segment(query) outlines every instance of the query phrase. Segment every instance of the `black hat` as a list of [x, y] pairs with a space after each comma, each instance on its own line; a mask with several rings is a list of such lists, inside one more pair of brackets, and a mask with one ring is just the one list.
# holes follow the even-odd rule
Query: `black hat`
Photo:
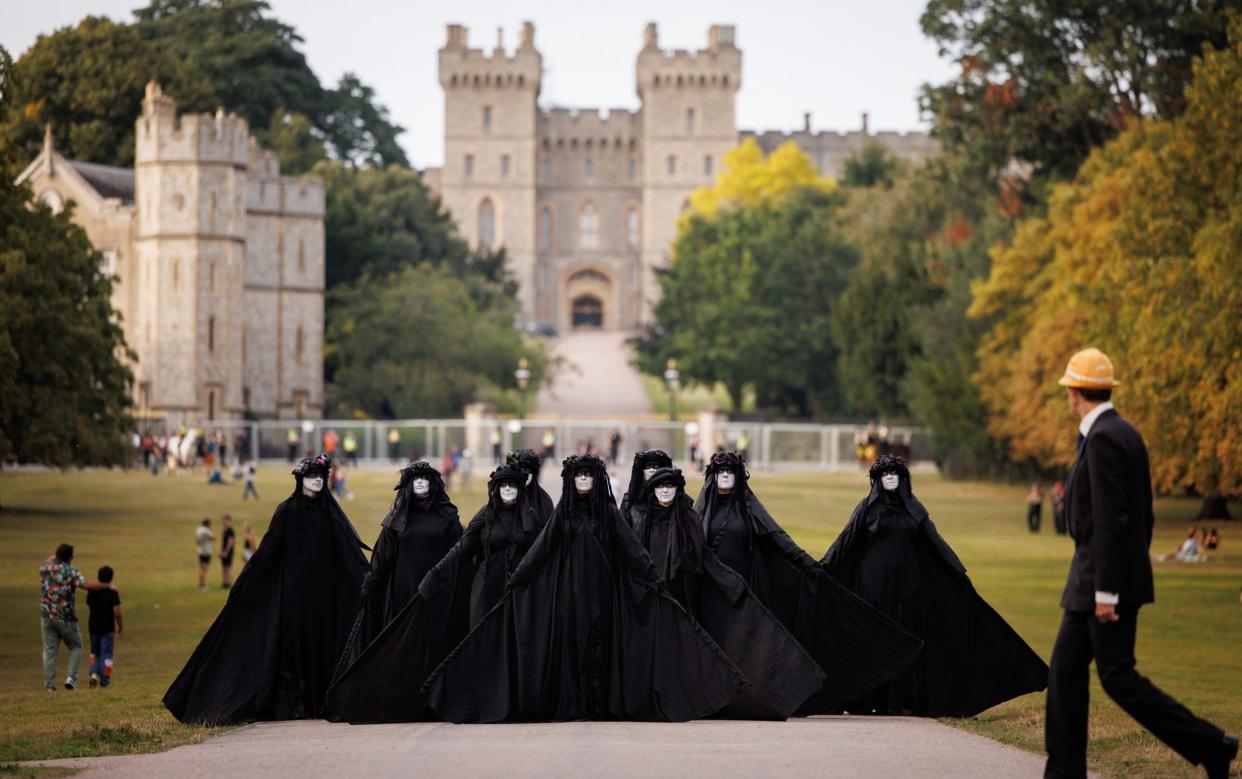
[[329, 457], [324, 453], [320, 453], [316, 457], [303, 459], [295, 468], [291, 473], [296, 477], [300, 479], [316, 476], [326, 478], [330, 472], [331, 462]]

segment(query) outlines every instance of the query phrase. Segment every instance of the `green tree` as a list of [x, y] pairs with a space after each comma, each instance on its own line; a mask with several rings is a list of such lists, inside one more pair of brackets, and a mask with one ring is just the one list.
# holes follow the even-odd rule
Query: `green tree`
[[772, 410], [805, 416], [830, 414], [841, 410], [842, 401], [835, 373], [836, 353], [828, 319], [856, 258], [835, 222], [842, 198], [814, 187], [756, 207], [729, 207], [709, 216], [695, 215], [685, 222], [673, 249], [673, 263], [660, 275], [661, 297], [654, 310], [656, 326], [638, 343], [639, 367], [650, 373], [662, 373], [666, 359], [675, 356], [686, 381], [727, 387], [734, 408], [740, 408], [747, 387], [755, 389], [757, 403]]
[[347, 73], [340, 80], [336, 88], [326, 94], [323, 128], [330, 150], [336, 158], [357, 166], [382, 166], [395, 164], [408, 167], [408, 159], [396, 139], [404, 130], [391, 122], [387, 109], [376, 101], [373, 89], [362, 83], [353, 73]]
[[898, 159], [881, 144], [868, 142], [862, 149], [853, 153], [846, 159], [840, 182], [847, 187], [866, 187], [882, 186], [887, 189], [892, 187], [902, 165]]
[[1236, 151], [1242, 147], [1242, 18], [1234, 17], [1228, 48], [1207, 51], [1195, 67], [1184, 114], [1169, 121], [1142, 121], [1090, 156], [1073, 183], [1055, 187], [1047, 216], [1025, 220], [1011, 244], [997, 247], [989, 280], [977, 286], [974, 314], [994, 321], [982, 347], [978, 379], [990, 412], [990, 429], [1009, 440], [1014, 454], [1048, 465], [1066, 465], [1074, 455], [1063, 391], [1055, 383], [1070, 353], [1088, 344], [1097, 345], [1115, 358], [1123, 383], [1117, 392], [1119, 405], [1143, 432], [1151, 448], [1154, 483], [1159, 490], [1192, 489], [1205, 497], [1204, 514], [1224, 513], [1224, 497], [1242, 490], [1242, 436], [1237, 427], [1237, 409], [1242, 406], [1242, 333], [1237, 324], [1242, 315], [1242, 164]]
[[939, 45], [941, 54], [961, 64], [960, 75], [946, 83], [923, 88], [923, 106], [935, 116], [934, 133], [951, 148], [980, 160], [993, 178], [1002, 175], [1014, 161], [1028, 166], [1038, 199], [1045, 183], [1072, 177], [1088, 154], [1142, 115], [1173, 116], [1184, 106], [1183, 90], [1190, 76], [1190, 63], [1205, 44], [1219, 49], [1226, 41], [1226, 10], [1237, 5], [1226, 0], [1191, 3], [1169, 0], [1136, 3], [1123, 0], [1071, 3], [1043, 0], [930, 0], [920, 22], [925, 33]]
[[91, 246], [84, 232], [71, 222], [71, 207], [55, 216], [45, 204], [33, 202], [29, 188], [14, 185], [7, 176], [0, 179], [0, 319], [5, 325], [0, 331], [0, 462], [37, 463], [60, 467], [127, 463], [131, 374], [120, 358], [133, 355], [127, 350], [118, 316], [110, 304], [112, 283], [99, 272], [101, 257]]
[[326, 284], [330, 289], [356, 280], [364, 275], [380, 276], [421, 263], [445, 267], [462, 277], [477, 273], [515, 293], [517, 287], [505, 275], [503, 249], [472, 251], [458, 233], [450, 215], [423, 184], [417, 172], [397, 166], [356, 169], [336, 161], [318, 165], [314, 172], [324, 180], [326, 189], [326, 255], [328, 259]]
[[115, 23], [105, 18], [88, 16], [76, 25], [40, 36], [12, 67], [0, 106], [0, 147], [14, 149], [23, 166], [39, 154], [45, 125], [51, 125], [57, 149], [68, 158], [117, 165], [132, 165], [134, 157], [134, 129], [147, 79], [167, 69], [159, 54], [133, 26]]
[[334, 365], [332, 414], [385, 418], [450, 416], [460, 414], [464, 404], [480, 399], [491, 400], [503, 408], [516, 407], [514, 368], [519, 358], [526, 357], [533, 374], [532, 386], [537, 387], [547, 370], [547, 360], [541, 344], [525, 342], [513, 324], [518, 309], [512, 296], [498, 285], [477, 276], [465, 280], [446, 268], [425, 263], [377, 276], [365, 276], [332, 292], [328, 318], [326, 359]]

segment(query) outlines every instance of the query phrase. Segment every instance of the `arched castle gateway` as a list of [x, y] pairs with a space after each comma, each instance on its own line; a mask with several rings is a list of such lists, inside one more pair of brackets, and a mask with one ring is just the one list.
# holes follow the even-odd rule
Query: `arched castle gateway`
[[534, 26], [526, 22], [515, 51], [506, 53], [500, 34], [492, 52], [469, 48], [465, 26], [448, 25], [446, 45], [439, 50], [439, 80], [445, 95], [445, 164], [424, 172], [424, 180], [439, 195], [473, 246], [505, 246], [511, 271], [520, 282], [522, 311], [527, 322], [567, 330], [579, 328], [630, 329], [645, 322], [658, 291], [655, 270], [666, 265], [678, 218], [694, 188], [712, 184], [727, 151], [749, 136], [768, 152], [787, 140], [794, 140], [826, 175], [839, 175], [847, 157], [870, 141], [883, 144], [899, 157], [918, 161], [934, 153], [935, 145], [925, 133], [869, 133], [865, 116], [861, 132], [811, 132], [809, 114], [803, 130], [795, 133], [738, 131], [735, 119], [735, 96], [741, 84], [741, 51], [736, 47], [733, 26], [711, 26], [705, 50], [660, 50], [656, 25], [648, 23], [635, 68], [639, 110], [539, 108], [543, 58], [534, 45]]

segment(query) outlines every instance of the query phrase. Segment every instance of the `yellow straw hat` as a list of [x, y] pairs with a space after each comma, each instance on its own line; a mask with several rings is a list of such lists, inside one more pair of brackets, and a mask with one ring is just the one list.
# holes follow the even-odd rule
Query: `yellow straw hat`
[[1114, 377], [1114, 367], [1109, 357], [1098, 349], [1092, 347], [1077, 352], [1069, 359], [1064, 375], [1057, 381], [1062, 386], [1081, 389], [1108, 389], [1118, 386], [1119, 382]]

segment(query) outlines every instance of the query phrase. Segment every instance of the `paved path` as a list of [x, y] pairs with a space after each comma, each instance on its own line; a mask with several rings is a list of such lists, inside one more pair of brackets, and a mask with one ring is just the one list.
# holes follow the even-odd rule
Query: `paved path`
[[553, 386], [539, 390], [534, 403], [534, 414], [565, 417], [598, 417], [615, 418], [650, 414], [653, 410], [639, 373], [629, 362], [631, 351], [625, 340], [633, 334], [619, 331], [585, 331], [568, 334], [552, 342], [553, 352], [564, 359], [566, 366], [557, 377]]
[[593, 779], [709, 776], [715, 779], [766, 777], [954, 777], [958, 779], [1000, 779], [1041, 776], [1042, 757], [929, 720], [909, 718], [816, 717], [780, 722], [699, 721], [681, 724], [625, 723], [573, 723], [525, 725], [455, 725], [440, 723], [354, 726], [316, 721], [265, 723], [247, 727], [201, 743], [151, 755], [49, 761], [43, 764], [85, 769], [80, 777], [222, 778], [272, 775], [300, 777], [353, 777], [460, 776], [514, 779], [584, 776]]

